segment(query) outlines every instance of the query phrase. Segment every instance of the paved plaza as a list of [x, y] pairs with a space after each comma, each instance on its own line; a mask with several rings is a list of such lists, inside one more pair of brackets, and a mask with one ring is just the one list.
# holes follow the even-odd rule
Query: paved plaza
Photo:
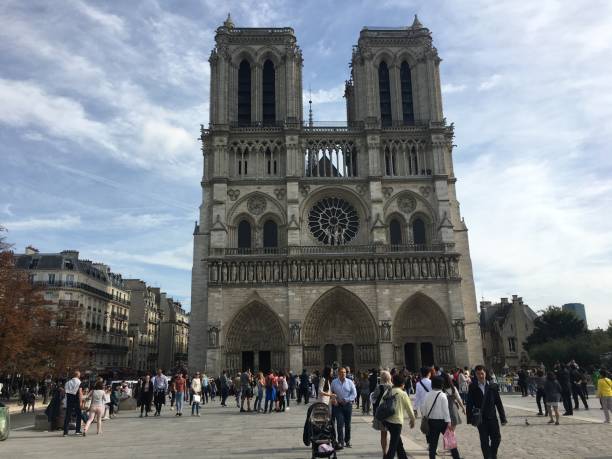
[[[268, 414], [241, 414], [233, 407], [223, 408], [215, 403], [203, 406], [200, 418], [191, 417], [187, 411], [182, 418], [175, 417], [173, 412], [165, 409], [162, 417], [139, 418], [137, 412], [121, 412], [118, 418], [104, 423], [103, 436], [96, 436], [94, 425], [87, 437], [62, 437], [60, 432], [41, 432], [28, 429], [27, 419], [33, 415], [15, 415], [13, 425], [18, 429], [12, 431], [10, 439], [0, 444], [0, 458], [42, 458], [66, 456], [77, 452], [86, 454], [88, 458], [165, 458], [179, 455], [183, 457], [194, 455], [211, 459], [232, 457], [249, 458], [310, 459], [310, 450], [302, 444], [302, 430], [305, 418], [305, 407], [293, 404], [289, 412]], [[534, 399], [515, 396], [504, 396], [509, 424], [502, 428], [502, 442], [499, 458], [612, 458], [610, 447], [612, 427], [601, 423], [601, 412], [597, 407], [587, 412], [580, 410], [574, 418], [563, 418], [560, 426], [546, 425], [547, 419], [536, 416]], [[339, 452], [339, 457], [349, 459], [381, 457], [378, 433], [370, 428], [371, 417], [361, 415], [355, 409], [353, 421], [353, 448]], [[476, 428], [462, 424], [458, 429], [459, 450], [463, 458], [481, 458]], [[427, 457], [424, 436], [417, 429], [405, 432], [405, 444], [411, 456], [417, 458]], [[590, 399], [593, 404], [597, 404], [597, 399]]]

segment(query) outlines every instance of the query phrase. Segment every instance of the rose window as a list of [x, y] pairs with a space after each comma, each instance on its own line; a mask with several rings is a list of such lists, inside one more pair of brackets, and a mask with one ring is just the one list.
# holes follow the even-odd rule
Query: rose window
[[359, 229], [359, 219], [358, 214], [354, 207], [346, 201], [340, 198], [331, 197], [322, 199], [313, 205], [309, 213], [308, 222], [310, 230], [314, 237], [324, 244], [331, 245], [342, 245], [347, 243], [354, 239]]

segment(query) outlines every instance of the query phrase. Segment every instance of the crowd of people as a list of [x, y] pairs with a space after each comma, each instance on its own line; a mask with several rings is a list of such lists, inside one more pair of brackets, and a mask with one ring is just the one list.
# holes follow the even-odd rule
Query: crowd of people
[[[153, 375], [147, 374], [136, 381], [106, 382], [101, 378], [85, 383], [81, 381], [79, 372], [75, 371], [71, 379], [52, 385], [49, 392], [50, 402], [46, 410], [52, 429], [62, 429], [65, 437], [73, 427], [76, 435], [86, 436], [95, 421], [98, 435], [102, 433], [102, 423], [115, 417], [123, 400], [133, 399], [141, 417], [161, 416], [164, 408], [177, 417], [182, 417], [186, 406], [190, 406], [191, 416], [200, 416], [201, 405], [216, 402], [227, 408], [233, 398], [240, 413], [281, 413], [290, 409], [291, 403], [309, 405], [313, 402], [327, 405], [335, 432], [334, 449], [351, 448], [351, 425], [354, 407], [365, 416], [373, 415], [372, 428], [380, 433], [380, 443], [384, 459], [407, 457], [401, 438], [404, 419], [408, 418], [410, 428], [415, 428], [418, 417], [429, 447], [429, 458], [435, 458], [440, 436], [454, 459], [460, 458], [454, 433], [456, 426], [465, 422], [478, 428], [483, 458], [496, 457], [501, 440], [500, 426], [507, 422], [500, 392], [508, 391], [505, 381], [512, 377], [512, 391], [516, 386], [524, 397], [534, 396], [539, 415], [549, 417], [549, 424], [560, 425], [560, 407], [564, 408], [563, 416], [571, 416], [581, 400], [584, 409], [589, 409], [585, 380], [592, 382], [596, 389], [605, 422], [609, 424], [612, 407], [612, 381], [606, 369], [596, 370], [589, 375], [573, 361], [567, 364], [557, 364], [552, 371], [519, 369], [516, 373], [498, 377], [480, 365], [473, 368], [445, 370], [435, 366], [422, 368], [417, 374], [403, 369], [372, 369], [354, 375], [349, 367], [325, 367], [322, 371], [294, 373], [281, 371], [253, 372], [249, 369], [231, 374], [225, 370], [216, 378], [201, 372], [176, 371], [174, 375], [167, 375], [160, 369]], [[26, 388], [22, 392], [23, 411], [33, 410], [36, 397], [36, 388]]]

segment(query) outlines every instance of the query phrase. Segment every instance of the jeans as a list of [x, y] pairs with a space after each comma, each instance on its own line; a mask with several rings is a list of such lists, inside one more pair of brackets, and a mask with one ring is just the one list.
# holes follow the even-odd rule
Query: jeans
[[194, 413], [199, 415], [200, 403], [201, 402], [192, 402], [192, 407], [191, 414], [193, 415]]
[[360, 395], [361, 395], [362, 413], [366, 414], [370, 412], [370, 394], [369, 390], [367, 391], [362, 391]]
[[337, 429], [338, 443], [340, 444], [349, 443], [351, 438], [351, 429], [352, 407], [352, 402], [347, 402], [341, 405], [336, 405], [332, 406], [332, 423], [334, 419], [337, 424]]
[[390, 423], [383, 421], [383, 423], [390, 435], [387, 453], [385, 454], [383, 459], [393, 459], [397, 455], [399, 459], [407, 459], [407, 455], [401, 438], [402, 424], [398, 424]]
[[304, 400], [304, 403], [307, 404], [309, 403], [310, 390], [306, 387], [301, 387], [301, 385], [298, 391], [297, 403], [299, 404], [301, 401], [303, 396]]
[[154, 401], [156, 413], [159, 415], [161, 411], [162, 405], [163, 405], [165, 401], [166, 395], [165, 391], [161, 390], [159, 390], [154, 393]]
[[478, 427], [482, 452], [485, 459], [496, 459], [499, 446], [501, 442], [501, 437], [498, 419], [483, 419], [482, 423]]
[[[436, 455], [436, 452], [440, 435], [445, 433], [448, 426], [446, 422], [442, 419], [428, 419], [429, 428], [429, 432], [426, 436], [429, 448], [429, 459], [435, 459]], [[457, 448], [450, 449], [453, 459], [460, 459], [460, 457]]]
[[539, 413], [544, 413], [545, 416], [549, 415], [548, 414], [548, 407], [545, 402], [544, 404], [544, 412], [542, 410], [541, 405], [542, 403], [545, 399], [545, 394], [543, 389], [539, 388], [538, 387], [536, 394], [536, 405], [537, 403]]
[[573, 415], [573, 409], [571, 397], [571, 388], [562, 386], [562, 395], [563, 405], [565, 412], [569, 415]]
[[222, 406], [226, 406], [226, 401], [229, 394], [229, 390], [227, 387], [223, 387], [221, 390], [221, 404]]
[[176, 412], [178, 413], [182, 413], [183, 406], [184, 394], [183, 392], [176, 392], [175, 400], [176, 406]]
[[574, 402], [574, 408], [572, 409], [579, 409], [579, 407], [578, 396], [581, 399], [585, 409], [588, 409], [588, 404], [585, 396], [580, 385], [578, 384], [572, 384], [572, 395]]
[[64, 421], [64, 434], [68, 434], [68, 427], [73, 413], [75, 414], [76, 420], [76, 428], [75, 432], [78, 433], [81, 431], [81, 427], [82, 415], [78, 395], [72, 394], [66, 394], [67, 403]]

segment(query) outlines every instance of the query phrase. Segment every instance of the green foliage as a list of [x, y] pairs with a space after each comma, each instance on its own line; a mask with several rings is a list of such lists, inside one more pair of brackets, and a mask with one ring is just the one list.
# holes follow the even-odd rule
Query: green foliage
[[584, 321], [579, 318], [572, 312], [568, 311], [563, 311], [560, 307], [550, 306], [534, 320], [534, 331], [528, 338], [525, 346], [531, 356], [531, 351], [534, 346], [546, 344], [558, 340], [569, 340], [581, 337], [588, 332], [585, 325]]
[[557, 361], [566, 363], [573, 359], [582, 367], [597, 366], [601, 364], [602, 355], [608, 352], [612, 349], [612, 338], [608, 333], [601, 330], [597, 330], [592, 332], [586, 332], [576, 337], [570, 338], [559, 338], [551, 340], [547, 342], [531, 346], [529, 354], [532, 359], [537, 362], [543, 362], [547, 368], [552, 368]]

